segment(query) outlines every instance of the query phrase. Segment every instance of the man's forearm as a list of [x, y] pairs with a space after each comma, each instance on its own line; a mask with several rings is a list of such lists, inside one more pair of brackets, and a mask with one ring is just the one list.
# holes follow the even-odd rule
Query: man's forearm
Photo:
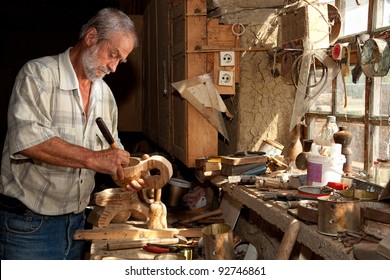
[[63, 166], [77, 168], [89, 168], [88, 164], [92, 156], [93, 151], [77, 145], [71, 144], [57, 137], [54, 137], [42, 143], [32, 147], [26, 149], [20, 152], [20, 153], [29, 158], [50, 164], [59, 166]]

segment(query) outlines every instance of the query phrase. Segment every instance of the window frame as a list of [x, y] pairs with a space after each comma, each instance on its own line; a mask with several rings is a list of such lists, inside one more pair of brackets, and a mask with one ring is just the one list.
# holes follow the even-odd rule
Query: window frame
[[[372, 108], [370, 107], [374, 99], [373, 97], [375, 88], [374, 85], [382, 77], [368, 78], [362, 73], [360, 79], [365, 79], [365, 89], [364, 96], [365, 100], [364, 105], [364, 116], [359, 116], [347, 115], [346, 119], [344, 114], [336, 114], [336, 94], [335, 85], [336, 79], [332, 83], [331, 112], [324, 113], [314, 112], [308, 112], [304, 114], [308, 124], [304, 132], [304, 139], [312, 139], [315, 137], [314, 132], [314, 123], [316, 119], [321, 119], [325, 120], [328, 115], [335, 115], [338, 122], [346, 123], [347, 125], [351, 123], [358, 124], [362, 124], [364, 127], [364, 153], [363, 166], [353, 166], [353, 171], [358, 171], [362, 168], [367, 171], [374, 161], [373, 146], [375, 135], [371, 130], [373, 126], [389, 126], [389, 115], [385, 116], [371, 116]], [[385, 31], [390, 32], [390, 26], [386, 26], [379, 28], [375, 28], [378, 12], [378, 5], [384, 0], [369, 0], [367, 31], [362, 32], [341, 37], [337, 40], [337, 43], [353, 43], [356, 39], [356, 35], [365, 34], [369, 34], [371, 38], [377, 38]], [[351, 50], [351, 54], [350, 65], [352, 66], [356, 64], [358, 58], [356, 48]], [[339, 10], [344, 5], [346, 0], [335, 0], [335, 5]]]

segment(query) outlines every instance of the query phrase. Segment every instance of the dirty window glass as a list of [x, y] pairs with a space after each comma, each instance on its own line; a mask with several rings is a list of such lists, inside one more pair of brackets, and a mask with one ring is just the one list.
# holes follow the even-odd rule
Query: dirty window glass
[[345, 89], [343, 79], [341, 71], [337, 77], [336, 88], [336, 114], [341, 115], [364, 116], [365, 112], [365, 76], [361, 75], [356, 84], [352, 82], [352, 75], [350, 74], [354, 66], [349, 67], [350, 71], [348, 75], [344, 77], [345, 85]]
[[374, 27], [378, 28], [376, 29], [388, 26], [390, 26], [390, 0], [380, 0], [376, 1], [378, 2], [376, 9], [377, 12], [376, 17], [376, 26]]
[[369, 0], [358, 0], [360, 1], [352, 0], [346, 0], [344, 6], [345, 4], [344, 10], [342, 7], [341, 9], [344, 20], [343, 28], [342, 32], [342, 36], [345, 36], [362, 32], [367, 30], [368, 20], [368, 16]]

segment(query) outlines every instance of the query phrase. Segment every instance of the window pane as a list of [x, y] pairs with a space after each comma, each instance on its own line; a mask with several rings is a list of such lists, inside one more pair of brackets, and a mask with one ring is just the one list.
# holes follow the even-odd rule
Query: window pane
[[[344, 83], [343, 83], [341, 71], [337, 77], [336, 87], [336, 115], [342, 115], [363, 116], [365, 113], [365, 76], [361, 75], [360, 79], [358, 80], [356, 84], [352, 82], [352, 75], [346, 76], [345, 79], [347, 97], [345, 101]], [[354, 66], [350, 67], [351, 72]]]
[[352, 134], [352, 140], [350, 146], [352, 152], [351, 155], [351, 164], [354, 170], [363, 170], [364, 166], [364, 124], [356, 123], [344, 123], [340, 121], [338, 124], [340, 127], [341, 125], [346, 126], [347, 130], [351, 132]]
[[389, 124], [385, 125], [385, 123], [381, 123], [379, 126], [373, 125], [371, 127], [372, 142], [371, 161], [375, 161], [379, 158], [386, 159], [390, 159], [390, 128]]
[[378, 5], [376, 9], [377, 14], [376, 15], [376, 28], [382, 28], [380, 27], [390, 26], [390, 0], [378, 0]]
[[373, 87], [372, 101], [371, 112], [370, 116], [377, 117], [388, 117], [390, 114], [390, 71], [389, 71], [386, 76], [382, 77], [374, 78]]
[[[358, 123], [348, 123], [338, 120], [337, 122], [338, 126], [345, 126], [347, 130], [352, 133], [352, 138], [350, 146], [352, 152], [351, 157], [351, 164], [354, 170], [363, 170], [364, 166], [364, 124]], [[315, 118], [311, 119], [311, 117], [308, 122], [309, 124], [309, 134], [308, 139], [315, 139], [320, 132], [322, 128], [326, 122], [326, 119]]]
[[[325, 80], [323, 88], [321, 80], [326, 79], [322, 74], [322, 71], [319, 69], [316, 73], [316, 80], [313, 75], [309, 81], [309, 84], [312, 85], [317, 83], [321, 83], [322, 88], [319, 93], [309, 88], [309, 98], [311, 98], [310, 103], [309, 112], [324, 113], [332, 113], [332, 83], [331, 79]], [[319, 87], [315, 87], [315, 90], [319, 91]]]
[[[341, 36], [345, 36], [362, 32], [367, 30], [368, 20], [368, 9], [369, 5], [368, 4], [369, 0], [358, 0], [360, 1], [352, 0], [345, 0], [345, 10], [341, 12], [344, 19], [343, 30]], [[360, 5], [357, 4], [359, 1]]]

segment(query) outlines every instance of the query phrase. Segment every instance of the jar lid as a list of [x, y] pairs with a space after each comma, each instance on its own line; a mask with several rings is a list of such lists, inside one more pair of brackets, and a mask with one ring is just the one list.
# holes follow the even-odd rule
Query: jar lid
[[332, 122], [336, 122], [336, 116], [334, 116], [330, 115], [332, 116], [327, 116], [327, 121]]

